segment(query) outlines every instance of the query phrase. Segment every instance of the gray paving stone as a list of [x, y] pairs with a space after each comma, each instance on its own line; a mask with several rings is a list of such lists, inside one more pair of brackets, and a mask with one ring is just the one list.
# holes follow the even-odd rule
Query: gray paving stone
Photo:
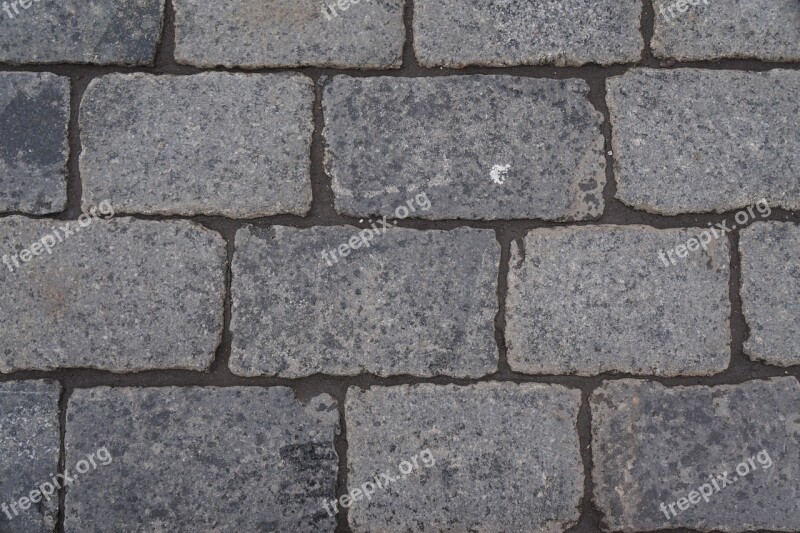
[[737, 2], [709, 0], [658, 0], [655, 4], [655, 20], [654, 33], [651, 44], [656, 57], [669, 57], [681, 61], [693, 61], [726, 58], [753, 58], [768, 61], [800, 61], [800, 6], [796, 0], [784, 0]]
[[325, 393], [301, 403], [289, 388], [217, 387], [113, 388], [76, 389], [68, 406], [66, 437], [66, 463], [70, 466], [105, 445], [112, 460], [81, 476], [79, 483], [67, 489], [65, 530], [85, 532], [128, 531], [247, 531], [333, 531], [336, 522], [322, 509], [320, 502], [335, 496], [338, 459], [332, 442], [340, 427], [336, 401]]
[[[269, 229], [245, 228], [238, 231], [232, 269], [232, 352], [229, 365], [234, 374], [247, 376], [272, 375], [295, 378], [317, 373], [351, 375], [367, 372], [383, 376], [395, 375], [479, 377], [496, 371], [498, 354], [493, 323], [497, 310], [496, 292], [500, 251], [493, 231], [462, 228], [450, 231], [421, 231], [397, 228], [373, 230], [370, 242], [367, 231], [348, 226], [301, 229], [280, 226]], [[361, 230], [368, 248], [358, 241]], [[338, 254], [332, 259], [329, 251], [336, 249]], [[346, 250], [351, 242], [359, 248]]]
[[750, 205], [765, 197], [771, 206], [800, 210], [800, 175], [796, 170], [800, 165], [800, 132], [795, 118], [800, 114], [800, 72], [784, 70], [761, 72], [744, 72], [689, 69], [669, 70], [635, 69], [622, 76], [609, 79], [607, 96], [613, 132], [613, 148], [618, 199], [636, 208], [667, 215], [689, 212], [722, 212]]
[[744, 346], [745, 353], [752, 358], [772, 364], [785, 366], [800, 365], [800, 226], [791, 223], [759, 222], [741, 231], [739, 246], [742, 262], [741, 292], [743, 312], [751, 334]]
[[602, 191], [605, 184], [604, 140], [600, 132], [602, 117], [587, 100], [588, 86], [582, 79], [556, 80], [498, 76], [467, 76], [404, 79], [393, 77], [365, 78], [337, 77], [326, 84], [323, 102], [325, 120], [326, 168], [332, 178], [338, 212], [358, 216], [377, 214], [392, 216], [395, 208], [420, 191], [430, 195], [432, 209], [412, 216], [431, 219], [465, 218], [470, 219], [538, 218], [552, 220], [572, 220], [598, 217], [603, 211]]
[[481, 383], [463, 387], [426, 384], [413, 386], [375, 387], [367, 391], [350, 387], [346, 401], [346, 420], [348, 432], [348, 484], [351, 492], [381, 473], [397, 478], [394, 483], [379, 475], [382, 487], [376, 489], [371, 498], [353, 502], [348, 516], [353, 531], [407, 532], [438, 531], [524, 531], [561, 532], [578, 521], [584, 478], [576, 426], [581, 392], [560, 386], [536, 384]]
[[178, 62], [205, 67], [223, 66], [244, 68], [314, 66], [353, 68], [399, 68], [402, 62], [402, 51], [405, 38], [403, 19], [403, 0], [283, 0], [222, 0], [214, 2], [203, 0], [174, 0], [176, 19], [176, 40], [175, 57]]
[[0, 74], [0, 177], [0, 211], [15, 211], [33, 214], [44, 214], [62, 211], [66, 204], [66, 166], [68, 154], [67, 131], [69, 112], [69, 79], [48, 73], [4, 72]]
[[192, 76], [154, 76], [140, 73], [129, 75], [110, 75], [96, 79], [89, 85], [81, 107], [81, 174], [84, 179], [84, 209], [108, 199], [119, 212], [152, 214], [221, 215], [236, 218], [251, 218], [286, 213], [305, 215], [311, 206], [310, 155], [314, 93], [311, 80], [303, 75], [285, 74], [255, 75], [220, 73], [205, 73]]
[[88, 215], [81, 215], [86, 227], [74, 221], [33, 220], [17, 216], [0, 219], [0, 311], [0, 372], [28, 369], [50, 370], [62, 367], [86, 367], [121, 372], [169, 368], [203, 370], [209, 368], [222, 334], [225, 267], [225, 243], [219, 234], [187, 221], [147, 221], [130, 219], [98, 220]]
[[[511, 369], [526, 373], [591, 375], [610, 371], [665, 376], [714, 374], [727, 368], [730, 357], [729, 255], [727, 238], [715, 240], [710, 233], [706, 251], [694, 240], [693, 251], [673, 248], [683, 246], [701, 232], [701, 228], [660, 230], [645, 226], [596, 226], [532, 230], [523, 241], [512, 244], [506, 312], [506, 341]], [[675, 260], [674, 264], [669, 261], [670, 252]]]
[[0, 62], [21, 64], [42, 63], [73, 63], [141, 65], [152, 65], [155, 58], [156, 48], [161, 36], [164, 6], [164, 0], [61, 0], [57, 1], [19, 0], [15, 2], [9, 1], [0, 13]]
[[414, 44], [417, 57], [422, 65], [430, 67], [444, 66], [458, 68], [468, 65], [502, 66], [532, 64], [552, 64], [558, 66], [577, 66], [589, 63], [605, 65], [637, 61], [643, 52], [643, 40], [639, 31], [642, 6], [641, 0], [599, 0], [592, 2], [577, 0], [546, 0], [535, 2], [508, 0], [489, 2], [478, 0], [414, 0]]
[[606, 383], [591, 395], [594, 501], [604, 516], [604, 530], [632, 532], [679, 528], [705, 531], [800, 530], [800, 419], [800, 386], [794, 377], [712, 387], [700, 386], [666, 388], [658, 383], [626, 379]]

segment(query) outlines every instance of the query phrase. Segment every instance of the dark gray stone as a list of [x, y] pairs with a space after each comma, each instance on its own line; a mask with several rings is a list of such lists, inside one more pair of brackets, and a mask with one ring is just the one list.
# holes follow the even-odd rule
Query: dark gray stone
[[675, 387], [668, 388], [658, 383], [628, 379], [605, 383], [591, 395], [594, 501], [604, 516], [604, 530], [632, 532], [682, 528], [703, 531], [746, 531], [759, 530], [800, 531], [800, 415], [796, 407], [800, 404], [800, 386], [794, 377], [748, 382], [740, 385]]
[[551, 220], [574, 220], [598, 217], [603, 211], [602, 191], [605, 184], [604, 140], [600, 132], [602, 117], [587, 100], [588, 86], [582, 79], [558, 80], [497, 76], [463, 76], [406, 79], [393, 77], [367, 78], [336, 77], [326, 85], [323, 102], [327, 146], [325, 164], [333, 182], [337, 211], [354, 216], [377, 214], [393, 216], [394, 208], [421, 191], [429, 195], [433, 208], [412, 216], [430, 219], [482, 219], [535, 218]]
[[117, 388], [76, 389], [68, 407], [66, 437], [66, 464], [70, 465], [105, 445], [113, 460], [80, 477], [80, 483], [67, 489], [65, 530], [78, 532], [145, 531], [161, 532], [238, 531], [246, 532], [333, 531], [336, 522], [321, 508], [321, 501], [335, 497], [338, 459], [332, 442], [339, 429], [339, 416], [335, 400], [324, 394], [300, 403], [289, 388], [217, 387]]

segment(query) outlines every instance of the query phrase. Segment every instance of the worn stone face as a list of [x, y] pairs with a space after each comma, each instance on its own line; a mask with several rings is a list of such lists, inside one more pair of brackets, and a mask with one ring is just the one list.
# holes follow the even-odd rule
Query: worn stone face
[[174, 0], [176, 19], [176, 60], [181, 63], [206, 67], [223, 66], [244, 68], [314, 66], [350, 68], [399, 68], [402, 61], [402, 50], [405, 39], [402, 0], [324, 0], [243, 0], [223, 0], [212, 2], [204, 0]]
[[[563, 531], [579, 520], [578, 506], [583, 493], [583, 471], [576, 425], [581, 392], [558, 386], [532, 384], [482, 383], [463, 387], [425, 384], [413, 386], [375, 387], [367, 391], [350, 387], [346, 402], [346, 420], [348, 431], [348, 484], [351, 492], [378, 475], [384, 486], [375, 489], [371, 499], [354, 502], [349, 510], [349, 521], [353, 531], [413, 532], [430, 531]], [[381, 474], [397, 478], [393, 483]]]
[[794, 377], [720, 386], [665, 387], [653, 382], [630, 380], [607, 382], [591, 396], [594, 500], [604, 515], [604, 530], [629, 532], [681, 528], [704, 531], [741, 531], [762, 530], [797, 531], [800, 527], [800, 454], [800, 386]]
[[205, 73], [192, 76], [111, 75], [98, 78], [90, 84], [81, 106], [81, 173], [84, 180], [84, 209], [108, 199], [119, 212], [153, 214], [222, 215], [234, 218], [251, 218], [286, 213], [304, 215], [311, 206], [310, 159], [312, 125], [313, 85], [306, 76], [285, 74], [257, 75], [218, 73]]
[[688, 250], [687, 243], [703, 232], [702, 228], [660, 230], [645, 226], [598, 226], [532, 230], [523, 241], [512, 245], [508, 287], [506, 339], [509, 363], [513, 370], [529, 373], [590, 375], [611, 371], [665, 376], [714, 374], [726, 369], [730, 358], [729, 299], [729, 259], [727, 238], [715, 239], [709, 232], [705, 251], [696, 239]]
[[289, 388], [217, 387], [118, 388], [76, 389], [68, 406], [66, 436], [66, 463], [68, 467], [105, 445], [111, 460], [80, 477], [80, 482], [66, 492], [65, 530], [87, 532], [132, 531], [333, 531], [336, 524], [320, 505], [323, 500], [335, 497], [338, 458], [332, 441], [339, 430], [339, 416], [334, 399], [324, 394], [300, 403]]
[[498, 353], [494, 337], [493, 321], [498, 309], [496, 291], [500, 249], [492, 231], [462, 228], [450, 231], [422, 231], [394, 228], [381, 228], [379, 220], [371, 234], [354, 227], [321, 227], [306, 229], [275, 227], [268, 230], [247, 227], [238, 231], [232, 270], [232, 351], [230, 362], [232, 373], [245, 376], [272, 375], [294, 378], [318, 373], [348, 375], [370, 372], [381, 376], [394, 375], [480, 377], [496, 370]]
[[67, 129], [69, 110], [69, 79], [48, 73], [4, 72], [0, 74], [0, 167], [0, 211], [15, 211], [33, 214], [46, 214], [64, 210], [66, 203], [66, 165], [68, 156]]
[[773, 207], [800, 209], [800, 176], [796, 170], [800, 165], [800, 131], [795, 123], [800, 111], [800, 101], [795, 97], [800, 91], [800, 72], [783, 70], [763, 72], [744, 72], [690, 69], [668, 70], [635, 69], [622, 76], [609, 79], [607, 95], [612, 127], [618, 198], [634, 208], [667, 215], [690, 212], [720, 212], [748, 206], [765, 197]]
[[[0, 531], [19, 533], [49, 533], [55, 531], [58, 509], [58, 494], [43, 496], [40, 487], [58, 472], [59, 448], [59, 417], [58, 402], [61, 388], [55, 383], [42, 381], [0, 382], [0, 504], [4, 505], [0, 517]], [[28, 501], [19, 501], [26, 497]]]
[[480, 219], [537, 218], [551, 220], [573, 220], [597, 217], [603, 212], [602, 190], [605, 184], [604, 140], [600, 132], [602, 117], [587, 100], [588, 86], [583, 80], [554, 80], [481, 75], [407, 79], [391, 77], [367, 78], [336, 77], [326, 85], [323, 102], [325, 120], [326, 168], [332, 178], [338, 212], [359, 217], [374, 214], [394, 216], [395, 208], [422, 191], [429, 195], [433, 207], [411, 216], [429, 219]]
[[33, 220], [16, 216], [0, 219], [0, 252], [3, 263], [0, 275], [0, 372], [28, 369], [50, 370], [63, 367], [90, 367], [120, 372], [169, 368], [203, 370], [209, 367], [221, 338], [224, 306], [225, 244], [220, 235], [188, 221], [148, 221], [129, 219], [99, 220], [84, 214], [80, 221]]

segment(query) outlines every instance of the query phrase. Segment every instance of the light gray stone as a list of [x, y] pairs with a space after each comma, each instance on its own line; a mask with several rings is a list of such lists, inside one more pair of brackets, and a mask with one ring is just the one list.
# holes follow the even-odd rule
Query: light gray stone
[[138, 73], [129, 75], [110, 75], [96, 79], [89, 85], [81, 107], [81, 174], [84, 180], [84, 209], [108, 199], [119, 212], [152, 214], [221, 215], [236, 218], [252, 218], [285, 213], [305, 215], [311, 207], [310, 156], [314, 94], [312, 81], [303, 75], [285, 74], [256, 75], [220, 73], [206, 73], [190, 76], [155, 76]]
[[236, 531], [248, 532], [333, 531], [336, 521], [323, 510], [321, 501], [335, 497], [338, 459], [332, 442], [339, 429], [339, 415], [335, 400], [324, 393], [301, 403], [289, 388], [217, 387], [113, 388], [76, 389], [68, 406], [65, 449], [68, 468], [104, 445], [112, 459], [83, 475], [66, 493], [65, 531], [88, 532], [133, 531], [163, 532]]
[[551, 220], [573, 220], [597, 217], [603, 212], [602, 190], [605, 184], [604, 140], [600, 132], [602, 117], [587, 100], [588, 86], [582, 79], [558, 80], [479, 75], [405, 79], [393, 77], [365, 78], [337, 77], [326, 84], [323, 102], [325, 121], [324, 136], [327, 143], [325, 166], [332, 179], [337, 211], [358, 217], [374, 214], [394, 216], [394, 210], [416, 194], [425, 191], [432, 203], [431, 209], [411, 216], [430, 219], [482, 219], [537, 218]]
[[[382, 483], [370, 500], [356, 501], [349, 509], [349, 523], [354, 531], [409, 532], [438, 531], [524, 531], [561, 532], [577, 522], [584, 478], [576, 423], [581, 400], [580, 391], [552, 385], [500, 383], [481, 383], [463, 387], [426, 384], [413, 386], [375, 387], [367, 391], [350, 387], [346, 402], [346, 420], [348, 435], [348, 483], [350, 491], [377, 477]], [[393, 483], [381, 473], [396, 478]]]
[[[525, 239], [512, 245], [506, 312], [506, 340], [509, 364], [515, 371], [538, 374], [567, 374], [590, 375], [611, 371], [664, 376], [691, 375], [708, 375], [723, 371], [730, 360], [729, 248], [727, 238], [713, 239], [703, 248], [686, 252], [682, 259], [673, 250], [703, 232], [701, 228], [660, 230], [645, 226], [595, 226], [532, 230]], [[669, 261], [670, 253], [676, 262]]]
[[76, 221], [33, 220], [17, 216], [0, 219], [0, 253], [4, 264], [0, 266], [0, 372], [28, 369], [49, 370], [65, 367], [86, 367], [122, 372], [169, 368], [203, 370], [210, 366], [222, 334], [225, 281], [225, 243], [219, 234], [187, 221], [148, 221], [129, 219], [100, 220], [82, 214], [83, 227]]
[[[493, 231], [462, 228], [449, 231], [421, 231], [397, 228], [374, 230], [368, 248], [357, 242], [360, 229], [348, 226], [301, 229], [277, 226], [269, 229], [245, 228], [238, 231], [232, 270], [232, 352], [229, 364], [233, 373], [242, 376], [274, 375], [293, 378], [315, 374], [355, 375], [364, 372], [385, 376], [393, 375], [479, 377], [496, 371], [498, 354], [493, 323], [498, 308], [496, 293], [500, 248]], [[360, 247], [347, 252], [348, 257], [330, 257], [330, 252], [352, 241]]]
[[66, 204], [66, 167], [68, 155], [67, 128], [69, 113], [69, 78], [47, 73], [4, 72], [0, 74], [0, 177], [0, 211], [15, 211], [33, 214], [44, 214], [62, 211]]
[[606, 383], [591, 395], [594, 501], [604, 516], [604, 530], [634, 532], [684, 528], [699, 531], [751, 531], [755, 530], [800, 531], [800, 415], [800, 386], [794, 377], [712, 387], [698, 386], [669, 388], [654, 382], [625, 379]]
[[795, 120], [800, 113], [800, 72], [784, 70], [761, 72], [686, 69], [672, 70], [637, 69], [609, 80], [607, 95], [613, 134], [613, 148], [618, 199], [635, 208], [666, 215], [690, 212], [722, 212], [747, 206], [765, 197], [773, 207], [800, 209], [800, 131]]
[[[175, 57], [178, 62], [204, 67], [226, 66], [247, 68], [313, 66], [349, 68], [399, 68], [402, 62], [402, 51], [405, 38], [403, 19], [403, 0], [366, 0], [350, 3], [346, 0], [224, 0], [210, 2], [203, 0], [173, 0], [176, 16], [176, 42]], [[335, 7], [333, 11], [324, 9], [326, 5]]]

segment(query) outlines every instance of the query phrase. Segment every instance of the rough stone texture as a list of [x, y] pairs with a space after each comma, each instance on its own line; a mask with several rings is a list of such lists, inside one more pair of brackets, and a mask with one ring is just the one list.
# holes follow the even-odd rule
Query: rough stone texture
[[442, 66], [459, 68], [468, 65], [500, 66], [530, 64], [551, 64], [559, 66], [577, 66], [589, 63], [608, 64], [638, 61], [643, 50], [643, 40], [639, 31], [642, 5], [640, 0], [598, 0], [591, 2], [580, 0], [545, 0], [536, 2], [509, 0], [490, 2], [479, 0], [414, 0], [414, 44], [417, 57], [422, 65], [430, 67]]
[[609, 79], [607, 96], [612, 125], [617, 197], [635, 208], [668, 215], [686, 212], [726, 211], [750, 205], [766, 197], [771, 206], [800, 210], [800, 149], [800, 132], [796, 118], [800, 113], [800, 72], [783, 70], [764, 72], [739, 72], [689, 69], [671, 70], [636, 69], [622, 76]]
[[63, 210], [66, 203], [66, 164], [68, 155], [67, 130], [69, 111], [69, 79], [48, 73], [5, 72], [0, 74], [0, 165], [0, 211], [16, 211], [34, 214], [46, 214]]
[[313, 85], [308, 77], [290, 74], [255, 75], [218, 73], [206, 73], [193, 76], [110, 75], [96, 79], [90, 85], [81, 105], [81, 174], [84, 179], [84, 209], [108, 199], [120, 212], [149, 214], [220, 215], [236, 218], [251, 218], [286, 213], [305, 215], [311, 206], [310, 149], [312, 130]]
[[[65, 237], [65, 221], [35, 220], [15, 216], [0, 219], [0, 253], [5, 255], [0, 273], [0, 372], [24, 369], [50, 370], [60, 367], [90, 367], [120, 372], [165, 368], [204, 370], [209, 367], [222, 334], [225, 266], [225, 244], [219, 234], [187, 221], [146, 221], [130, 219], [95, 220], [83, 229], [72, 220], [68, 231], [79, 231]], [[49, 235], [64, 239], [51, 248], [51, 255], [38, 246], [40, 254], [14, 268], [12, 256], [24, 248], [33, 251], [32, 245]]]
[[[19, 499], [23, 497], [30, 498], [32, 491], [51, 478], [57, 472], [59, 455], [59, 429], [58, 404], [60, 389], [56, 383], [41, 381], [0, 383], [0, 503], [5, 504], [12, 519], [4, 511], [0, 513], [0, 531], [18, 533], [50, 533], [55, 530], [58, 508], [57, 497], [34, 503], [25, 511], [19, 507]], [[41, 496], [34, 495], [34, 499], [41, 500]]]
[[645, 226], [599, 226], [532, 230], [524, 240], [521, 252], [519, 240], [512, 245], [506, 312], [506, 341], [511, 369], [526, 373], [591, 375], [609, 371], [668, 376], [712, 374], [726, 369], [730, 359], [729, 299], [729, 259], [727, 239], [712, 240], [706, 253], [702, 248], [691, 252], [682, 259], [673, 254], [677, 264], [666, 266], [658, 254], [683, 244], [703, 230], [697, 228], [660, 230]]
[[374, 237], [370, 249], [357, 248], [330, 266], [322, 257], [323, 252], [340, 247], [359, 233], [359, 228], [344, 226], [303, 229], [276, 226], [270, 229], [246, 228], [237, 231], [233, 267], [231, 328], [233, 339], [230, 366], [234, 374], [247, 376], [268, 375], [299, 377], [319, 373], [349, 375], [368, 372], [383, 376], [403, 373], [418, 376], [448, 375], [462, 377], [479, 377], [496, 371], [498, 354], [492, 323], [497, 312], [497, 283], [500, 248], [492, 231], [463, 228], [450, 231], [422, 231], [394, 228]]
[[742, 260], [741, 292], [743, 311], [751, 335], [744, 345], [744, 352], [752, 358], [772, 364], [787, 366], [800, 364], [800, 226], [791, 223], [766, 222], [754, 224], [741, 232], [739, 247]]
[[[740, 385], [676, 387], [668, 388], [653, 382], [630, 380], [607, 382], [591, 396], [594, 501], [605, 515], [605, 531], [647, 531], [682, 527], [703, 531], [800, 530], [800, 416], [800, 386], [795, 378], [777, 378], [766, 381], [752, 381]], [[667, 510], [670, 520], [658, 506], [678, 502], [707, 482], [713, 492], [706, 501], [694, 495], [695, 504], [683, 501], [684, 511], [674, 504], [675, 516]], [[755, 469], [747, 474], [739, 464], [752, 458]], [[725, 486], [717, 478], [725, 472], [732, 483]], [[710, 475], [718, 483], [719, 492], [710, 483]]]
[[348, 5], [348, 0], [270, 0], [222, 0], [211, 2], [204, 0], [173, 0], [176, 16], [176, 41], [175, 58], [180, 63], [209, 67], [221, 65], [247, 68], [270, 67], [318, 66], [350, 68], [399, 68], [402, 62], [402, 51], [405, 38], [403, 19], [403, 0], [365, 0], [342, 11], [336, 9], [337, 16], [325, 15], [324, 5]]
[[336, 522], [321, 508], [320, 501], [334, 498], [338, 459], [332, 442], [339, 429], [339, 416], [335, 400], [324, 393], [301, 404], [288, 387], [272, 387], [110, 389], [104, 387], [74, 392], [67, 413], [66, 462], [69, 466], [102, 446], [107, 448], [114, 461], [82, 476], [79, 483], [67, 490], [65, 530], [85, 532], [129, 531], [253, 531], [333, 531]]
[[[381, 472], [399, 478], [384, 489], [376, 489], [371, 501], [354, 502], [349, 511], [349, 521], [353, 531], [409, 532], [436, 531], [524, 531], [561, 532], [578, 521], [584, 479], [576, 424], [580, 402], [580, 391], [554, 385], [498, 383], [482, 383], [464, 387], [425, 384], [413, 386], [375, 387], [368, 391], [352, 388], [347, 392], [346, 419], [348, 431], [348, 483], [351, 491]], [[428, 468], [421, 460], [406, 478], [401, 475], [399, 464], [428, 449], [436, 462]]]
[[144, 65], [153, 64], [162, 29], [164, 0], [31, 0], [27, 10], [17, 4], [18, 15], [10, 8], [13, 19], [4, 11], [0, 11], [0, 62], [23, 64], [38, 63], [74, 63]]
[[[679, 11], [674, 0], [656, 0], [655, 5], [655, 20], [654, 33], [651, 44], [656, 57], [670, 57], [680, 61], [691, 61], [726, 58], [753, 58], [768, 61], [800, 61], [800, 4], [795, 0], [745, 1], [687, 0], [684, 14]], [[675, 17], [671, 16], [668, 10], [671, 6]]]
[[[415, 194], [423, 191], [431, 198], [432, 209], [413, 216], [431, 219], [463, 218], [478, 219], [537, 218], [552, 220], [570, 220], [597, 217], [603, 212], [602, 190], [605, 184], [604, 140], [600, 132], [602, 117], [587, 100], [588, 86], [583, 80], [556, 80], [493, 76], [458, 76], [408, 79], [392, 77], [364, 78], [336, 77], [326, 85], [323, 102], [325, 119], [326, 169], [332, 177], [338, 212], [358, 216], [381, 214], [389, 216]], [[495, 166], [507, 167], [507, 177], [491, 175]]]

